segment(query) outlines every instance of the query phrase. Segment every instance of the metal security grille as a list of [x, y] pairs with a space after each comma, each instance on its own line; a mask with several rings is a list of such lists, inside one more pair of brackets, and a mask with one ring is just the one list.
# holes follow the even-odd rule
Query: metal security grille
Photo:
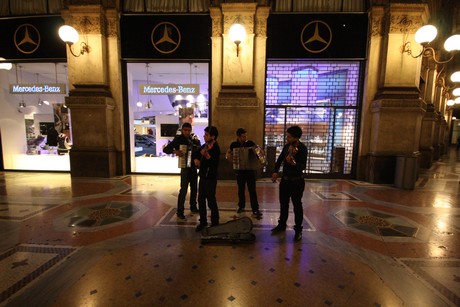
[[265, 129], [265, 145], [270, 166], [278, 156], [285, 142], [285, 130], [292, 125], [301, 126], [303, 133], [301, 140], [308, 147], [308, 158], [305, 173], [310, 174], [335, 174], [350, 175], [353, 169], [358, 121], [358, 98], [359, 62], [295, 62], [269, 62], [267, 66], [267, 75]]

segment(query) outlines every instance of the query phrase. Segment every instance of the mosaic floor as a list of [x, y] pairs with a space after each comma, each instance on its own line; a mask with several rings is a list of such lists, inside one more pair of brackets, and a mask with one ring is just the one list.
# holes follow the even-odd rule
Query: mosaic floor
[[261, 178], [256, 185], [263, 218], [252, 218], [249, 203], [244, 213], [236, 214], [236, 181], [218, 181], [217, 197], [222, 224], [245, 216], [251, 218], [256, 242], [204, 242], [200, 233], [194, 232], [199, 216], [186, 209], [186, 220], [177, 220], [175, 213], [179, 180], [178, 176], [137, 175], [106, 179], [73, 179], [66, 173], [32, 173], [10, 172], [0, 173], [0, 271], [0, 306], [273, 306], [460, 306], [460, 159], [453, 150], [427, 170], [422, 170], [414, 190], [401, 190], [389, 185], [376, 185], [354, 180], [307, 180], [303, 198], [304, 214], [302, 241], [293, 242], [293, 214], [291, 210], [286, 232], [272, 236], [270, 229], [278, 223], [278, 185]]

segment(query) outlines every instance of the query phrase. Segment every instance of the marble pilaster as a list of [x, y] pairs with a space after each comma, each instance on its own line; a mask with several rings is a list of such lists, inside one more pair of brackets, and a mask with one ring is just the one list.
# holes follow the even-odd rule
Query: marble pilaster
[[[386, 8], [381, 24], [381, 40], [379, 53], [379, 59], [374, 58], [369, 61], [379, 61], [380, 65], [377, 80], [378, 87], [373, 100], [369, 108], [371, 115], [369, 147], [364, 169], [364, 179], [374, 183], [394, 183], [401, 182], [400, 178], [411, 178], [416, 181], [420, 160], [420, 154], [419, 150], [423, 116], [426, 109], [426, 103], [420, 98], [419, 86], [421, 63], [421, 58], [416, 59], [402, 52], [404, 45], [410, 44], [414, 49], [417, 45], [414, 41], [415, 32], [427, 19], [427, 6], [423, 4], [390, 3]], [[403, 188], [411, 188], [414, 183], [404, 183]]]
[[[119, 76], [121, 72], [119, 60], [118, 19], [118, 13], [113, 9], [107, 9], [100, 5], [69, 5], [68, 9], [62, 12], [63, 17], [69, 25], [75, 27], [80, 34], [80, 40], [86, 43], [89, 47], [89, 52], [75, 58], [70, 52], [67, 53], [68, 73], [70, 88], [69, 95], [66, 99], [66, 103], [70, 109], [72, 118], [73, 146], [70, 152], [71, 176], [76, 177], [111, 177], [125, 173], [122, 136], [123, 124], [121, 82]], [[79, 48], [81, 42], [77, 42], [72, 48]]]
[[[213, 106], [211, 116], [212, 125], [216, 126], [219, 130], [219, 140], [223, 154], [228, 148], [230, 144], [236, 137], [235, 132], [237, 128], [242, 127], [248, 131], [248, 138], [262, 145], [263, 139], [264, 105], [266, 50], [266, 25], [269, 12], [269, 6], [259, 6], [255, 3], [223, 3], [218, 7], [211, 7], [211, 15], [213, 26], [213, 33], [212, 40], [213, 44], [212, 55], [213, 61], [212, 66], [213, 82], [212, 86], [213, 98]], [[235, 43], [229, 40], [228, 30], [235, 23], [240, 23], [245, 27], [246, 37], [239, 47], [238, 56]], [[219, 174], [221, 178], [234, 178], [234, 173], [229, 162], [220, 164]]]

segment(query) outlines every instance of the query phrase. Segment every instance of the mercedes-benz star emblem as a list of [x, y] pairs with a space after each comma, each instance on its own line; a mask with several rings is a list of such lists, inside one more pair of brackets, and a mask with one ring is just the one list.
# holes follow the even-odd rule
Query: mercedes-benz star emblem
[[155, 49], [161, 53], [166, 54], [174, 52], [179, 46], [181, 41], [181, 35], [179, 29], [173, 24], [169, 22], [162, 22], [157, 24], [152, 31], [151, 36], [151, 42]]
[[308, 51], [312, 53], [319, 53], [327, 49], [330, 44], [332, 40], [332, 33], [331, 29], [328, 24], [322, 21], [316, 20], [306, 24], [302, 31], [300, 39], [303, 47]]
[[25, 54], [30, 54], [36, 51], [40, 44], [40, 34], [37, 28], [30, 24], [24, 24], [19, 26], [16, 30], [14, 34], [14, 42], [17, 49], [21, 52]]

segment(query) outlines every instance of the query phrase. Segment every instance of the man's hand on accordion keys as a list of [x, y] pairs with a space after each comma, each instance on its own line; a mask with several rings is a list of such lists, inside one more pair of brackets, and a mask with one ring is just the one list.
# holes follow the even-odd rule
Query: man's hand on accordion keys
[[176, 156], [183, 157], [184, 155], [182, 151], [180, 150], [175, 150], [174, 152]]

